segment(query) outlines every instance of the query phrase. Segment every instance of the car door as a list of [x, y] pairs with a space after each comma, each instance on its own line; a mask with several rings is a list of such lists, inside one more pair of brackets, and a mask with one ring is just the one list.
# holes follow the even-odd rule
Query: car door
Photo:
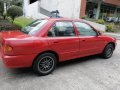
[[77, 57], [78, 56], [79, 48], [79, 40], [78, 35], [77, 37], [75, 31], [72, 21], [56, 21], [49, 31], [47, 37], [48, 42], [51, 49], [59, 54], [61, 62], [62, 61], [72, 59]]
[[102, 51], [104, 44], [102, 43], [104, 43], [103, 39], [102, 41], [100, 37], [99, 37], [97, 32], [89, 25], [85, 23], [78, 21], [80, 22], [76, 21], [78, 22], [75, 22], [75, 25], [79, 33], [80, 47], [80, 53], [79, 51], [80, 56], [86, 56], [100, 53]]

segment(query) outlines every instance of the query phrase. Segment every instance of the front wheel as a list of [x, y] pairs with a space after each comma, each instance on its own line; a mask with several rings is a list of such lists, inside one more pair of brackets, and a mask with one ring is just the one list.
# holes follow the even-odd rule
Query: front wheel
[[114, 48], [113, 44], [108, 44], [105, 48], [102, 54], [102, 57], [106, 59], [110, 58], [112, 56], [114, 49]]
[[50, 74], [55, 68], [57, 63], [57, 60], [55, 59], [57, 59], [54, 54], [50, 53], [46, 53], [42, 54], [39, 56], [38, 57], [34, 62], [33, 65], [33, 69], [38, 75], [42, 75], [42, 76]]

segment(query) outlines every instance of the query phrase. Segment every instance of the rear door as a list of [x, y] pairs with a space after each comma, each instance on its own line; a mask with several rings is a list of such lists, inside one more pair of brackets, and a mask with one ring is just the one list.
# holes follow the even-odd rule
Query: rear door
[[77, 37], [75, 31], [72, 21], [56, 21], [49, 31], [47, 37], [48, 35], [47, 39], [51, 48], [52, 48], [52, 50], [56, 51], [60, 56], [60, 60], [62, 61], [72, 59], [77, 57], [79, 52], [79, 40], [78, 35]]
[[79, 33], [80, 47], [80, 53], [79, 51], [80, 56], [86, 56], [100, 53], [103, 48], [103, 47], [104, 43], [103, 45], [104, 41], [102, 40], [101, 39], [98, 35], [96, 31], [89, 25], [85, 23], [81, 22], [75, 22], [75, 24]]

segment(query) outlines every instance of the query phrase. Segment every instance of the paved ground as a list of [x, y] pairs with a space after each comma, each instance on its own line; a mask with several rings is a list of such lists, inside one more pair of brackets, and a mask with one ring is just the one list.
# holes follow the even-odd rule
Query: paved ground
[[105, 32], [106, 26], [101, 24], [89, 21], [85, 20], [83, 20], [89, 23], [90, 25], [95, 26], [93, 27], [103, 32]]
[[117, 38], [119, 41], [120, 39], [120, 33], [110, 33], [106, 32], [103, 34], [107, 35]]
[[53, 73], [47, 76], [37, 76], [33, 73], [31, 69], [9, 69], [5, 68], [1, 61], [0, 62], [0, 90], [120, 90], [120, 41], [118, 41], [118, 44], [116, 49], [112, 58], [106, 60], [102, 59], [97, 56], [93, 56], [85, 58], [79, 59], [73, 61], [61, 63], [56, 69]]

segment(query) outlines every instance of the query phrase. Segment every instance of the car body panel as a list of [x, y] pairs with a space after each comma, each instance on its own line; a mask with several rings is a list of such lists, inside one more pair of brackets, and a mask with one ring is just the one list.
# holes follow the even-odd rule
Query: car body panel
[[79, 41], [78, 37], [74, 36], [76, 37], [61, 37], [51, 38], [47, 38], [49, 45], [53, 51], [57, 51], [55, 52], [59, 53], [60, 57], [60, 61], [62, 61], [72, 59], [78, 56], [79, 52]]
[[[42, 53], [47, 51], [54, 52], [58, 55], [59, 62], [77, 58], [91, 55], [98, 54], [102, 53], [106, 45], [111, 42], [115, 44], [116, 44], [116, 39], [111, 37], [106, 36], [102, 34], [101, 34], [97, 36], [87, 36], [85, 37], [79, 36], [77, 28], [75, 26], [74, 21], [77, 21], [84, 22], [84, 21], [77, 19], [56, 18], [49, 18], [47, 23], [43, 26], [41, 30], [39, 31], [33, 36], [28, 35], [23, 33], [19, 31], [3, 32], [0, 33], [0, 42], [1, 46], [0, 51], [0, 55], [5, 65], [10, 68], [15, 68], [28, 67], [32, 66], [32, 64], [37, 56]], [[47, 34], [50, 29], [56, 21], [72, 21], [74, 26], [76, 36], [70, 37], [47, 37]], [[4, 53], [4, 45], [6, 45], [6, 44], [11, 46], [14, 49], [9, 53]], [[97, 32], [96, 28], [95, 31]]]

